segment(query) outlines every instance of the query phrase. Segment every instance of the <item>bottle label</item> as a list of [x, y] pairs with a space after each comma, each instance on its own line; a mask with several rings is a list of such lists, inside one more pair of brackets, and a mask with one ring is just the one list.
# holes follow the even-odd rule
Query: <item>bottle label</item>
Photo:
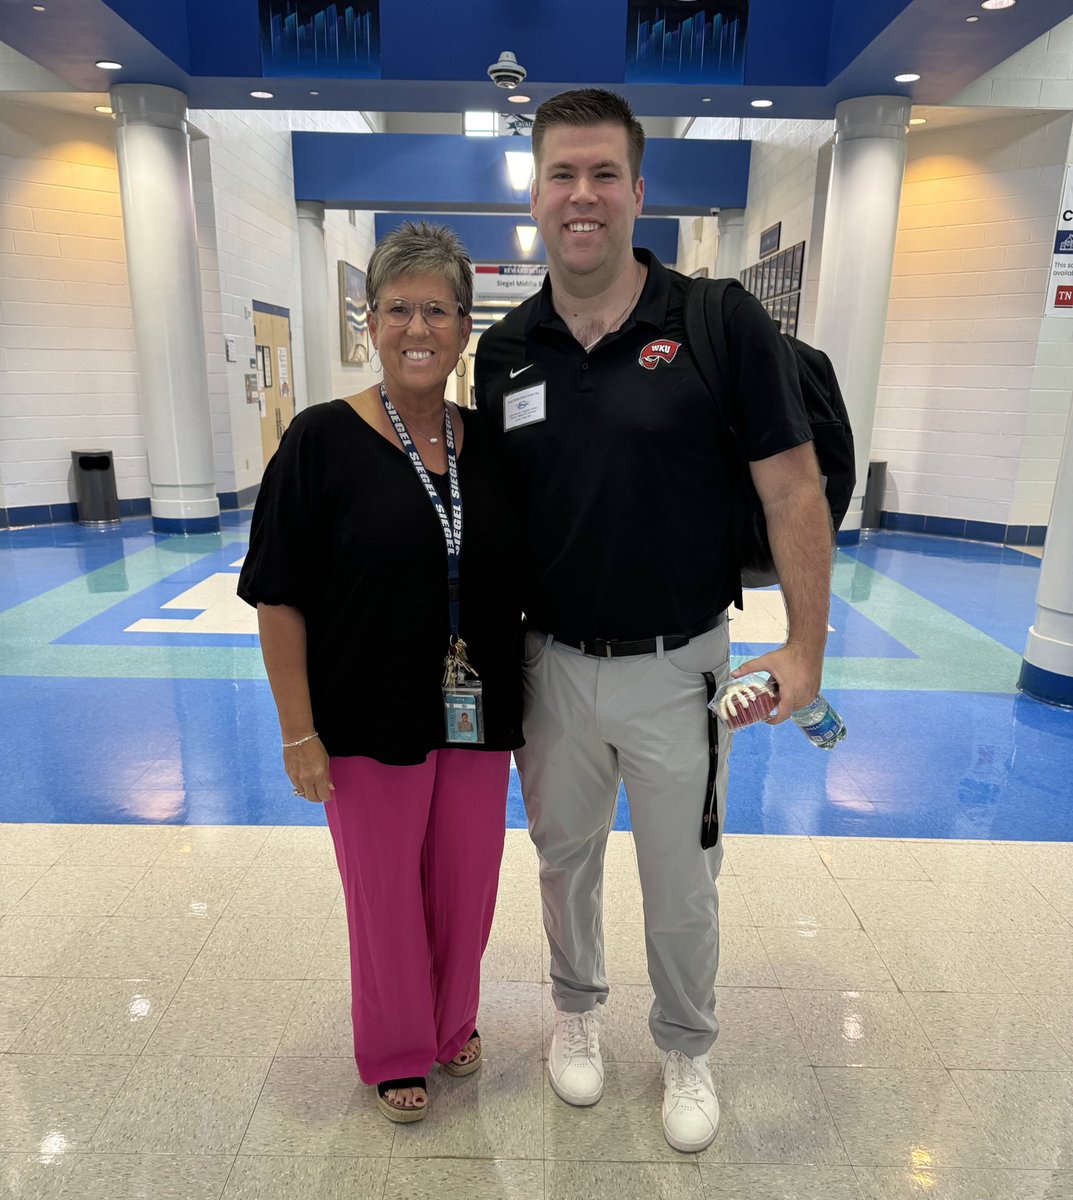
[[814, 723], [804, 727], [807, 736], [814, 742], [821, 745], [838, 740], [842, 724], [841, 719], [829, 708], [823, 714], [821, 718]]

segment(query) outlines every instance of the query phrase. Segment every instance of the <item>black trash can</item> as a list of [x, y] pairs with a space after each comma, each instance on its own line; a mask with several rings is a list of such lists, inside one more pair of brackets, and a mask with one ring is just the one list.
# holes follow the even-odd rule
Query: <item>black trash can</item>
[[118, 524], [120, 519], [113, 458], [111, 450], [71, 450], [79, 524], [97, 527]]
[[862, 529], [880, 529], [881, 523], [882, 507], [885, 493], [887, 461], [871, 461], [869, 466], [863, 505]]

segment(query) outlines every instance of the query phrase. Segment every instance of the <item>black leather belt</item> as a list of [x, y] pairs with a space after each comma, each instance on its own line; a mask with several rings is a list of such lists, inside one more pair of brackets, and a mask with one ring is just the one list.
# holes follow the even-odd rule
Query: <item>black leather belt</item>
[[[556, 636], [554, 640], [564, 645], [578, 650], [587, 655], [604, 658], [633, 656], [657, 653], [657, 639], [624, 640], [596, 638], [574, 641]], [[719, 626], [725, 619], [725, 612], [721, 612], [700, 627], [687, 633], [664, 635], [662, 641], [665, 652], [683, 647], [693, 639]]]

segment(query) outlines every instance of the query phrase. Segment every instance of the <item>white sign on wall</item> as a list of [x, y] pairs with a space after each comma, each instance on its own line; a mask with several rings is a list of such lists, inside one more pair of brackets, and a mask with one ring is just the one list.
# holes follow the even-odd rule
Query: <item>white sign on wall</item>
[[1045, 309], [1045, 314], [1073, 314], [1073, 166], [1067, 164], [1063, 181], [1061, 200], [1057, 223]]
[[478, 301], [513, 302], [523, 300], [541, 288], [547, 270], [546, 264], [479, 264], [474, 267], [474, 299]]

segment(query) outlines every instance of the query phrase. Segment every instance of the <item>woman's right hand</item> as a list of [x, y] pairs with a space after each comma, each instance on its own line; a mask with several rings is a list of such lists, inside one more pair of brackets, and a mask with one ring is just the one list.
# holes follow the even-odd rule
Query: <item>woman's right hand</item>
[[334, 787], [330, 779], [329, 757], [318, 736], [299, 746], [285, 749], [283, 753], [285, 770], [297, 794], [309, 801], [322, 803], [328, 800]]

